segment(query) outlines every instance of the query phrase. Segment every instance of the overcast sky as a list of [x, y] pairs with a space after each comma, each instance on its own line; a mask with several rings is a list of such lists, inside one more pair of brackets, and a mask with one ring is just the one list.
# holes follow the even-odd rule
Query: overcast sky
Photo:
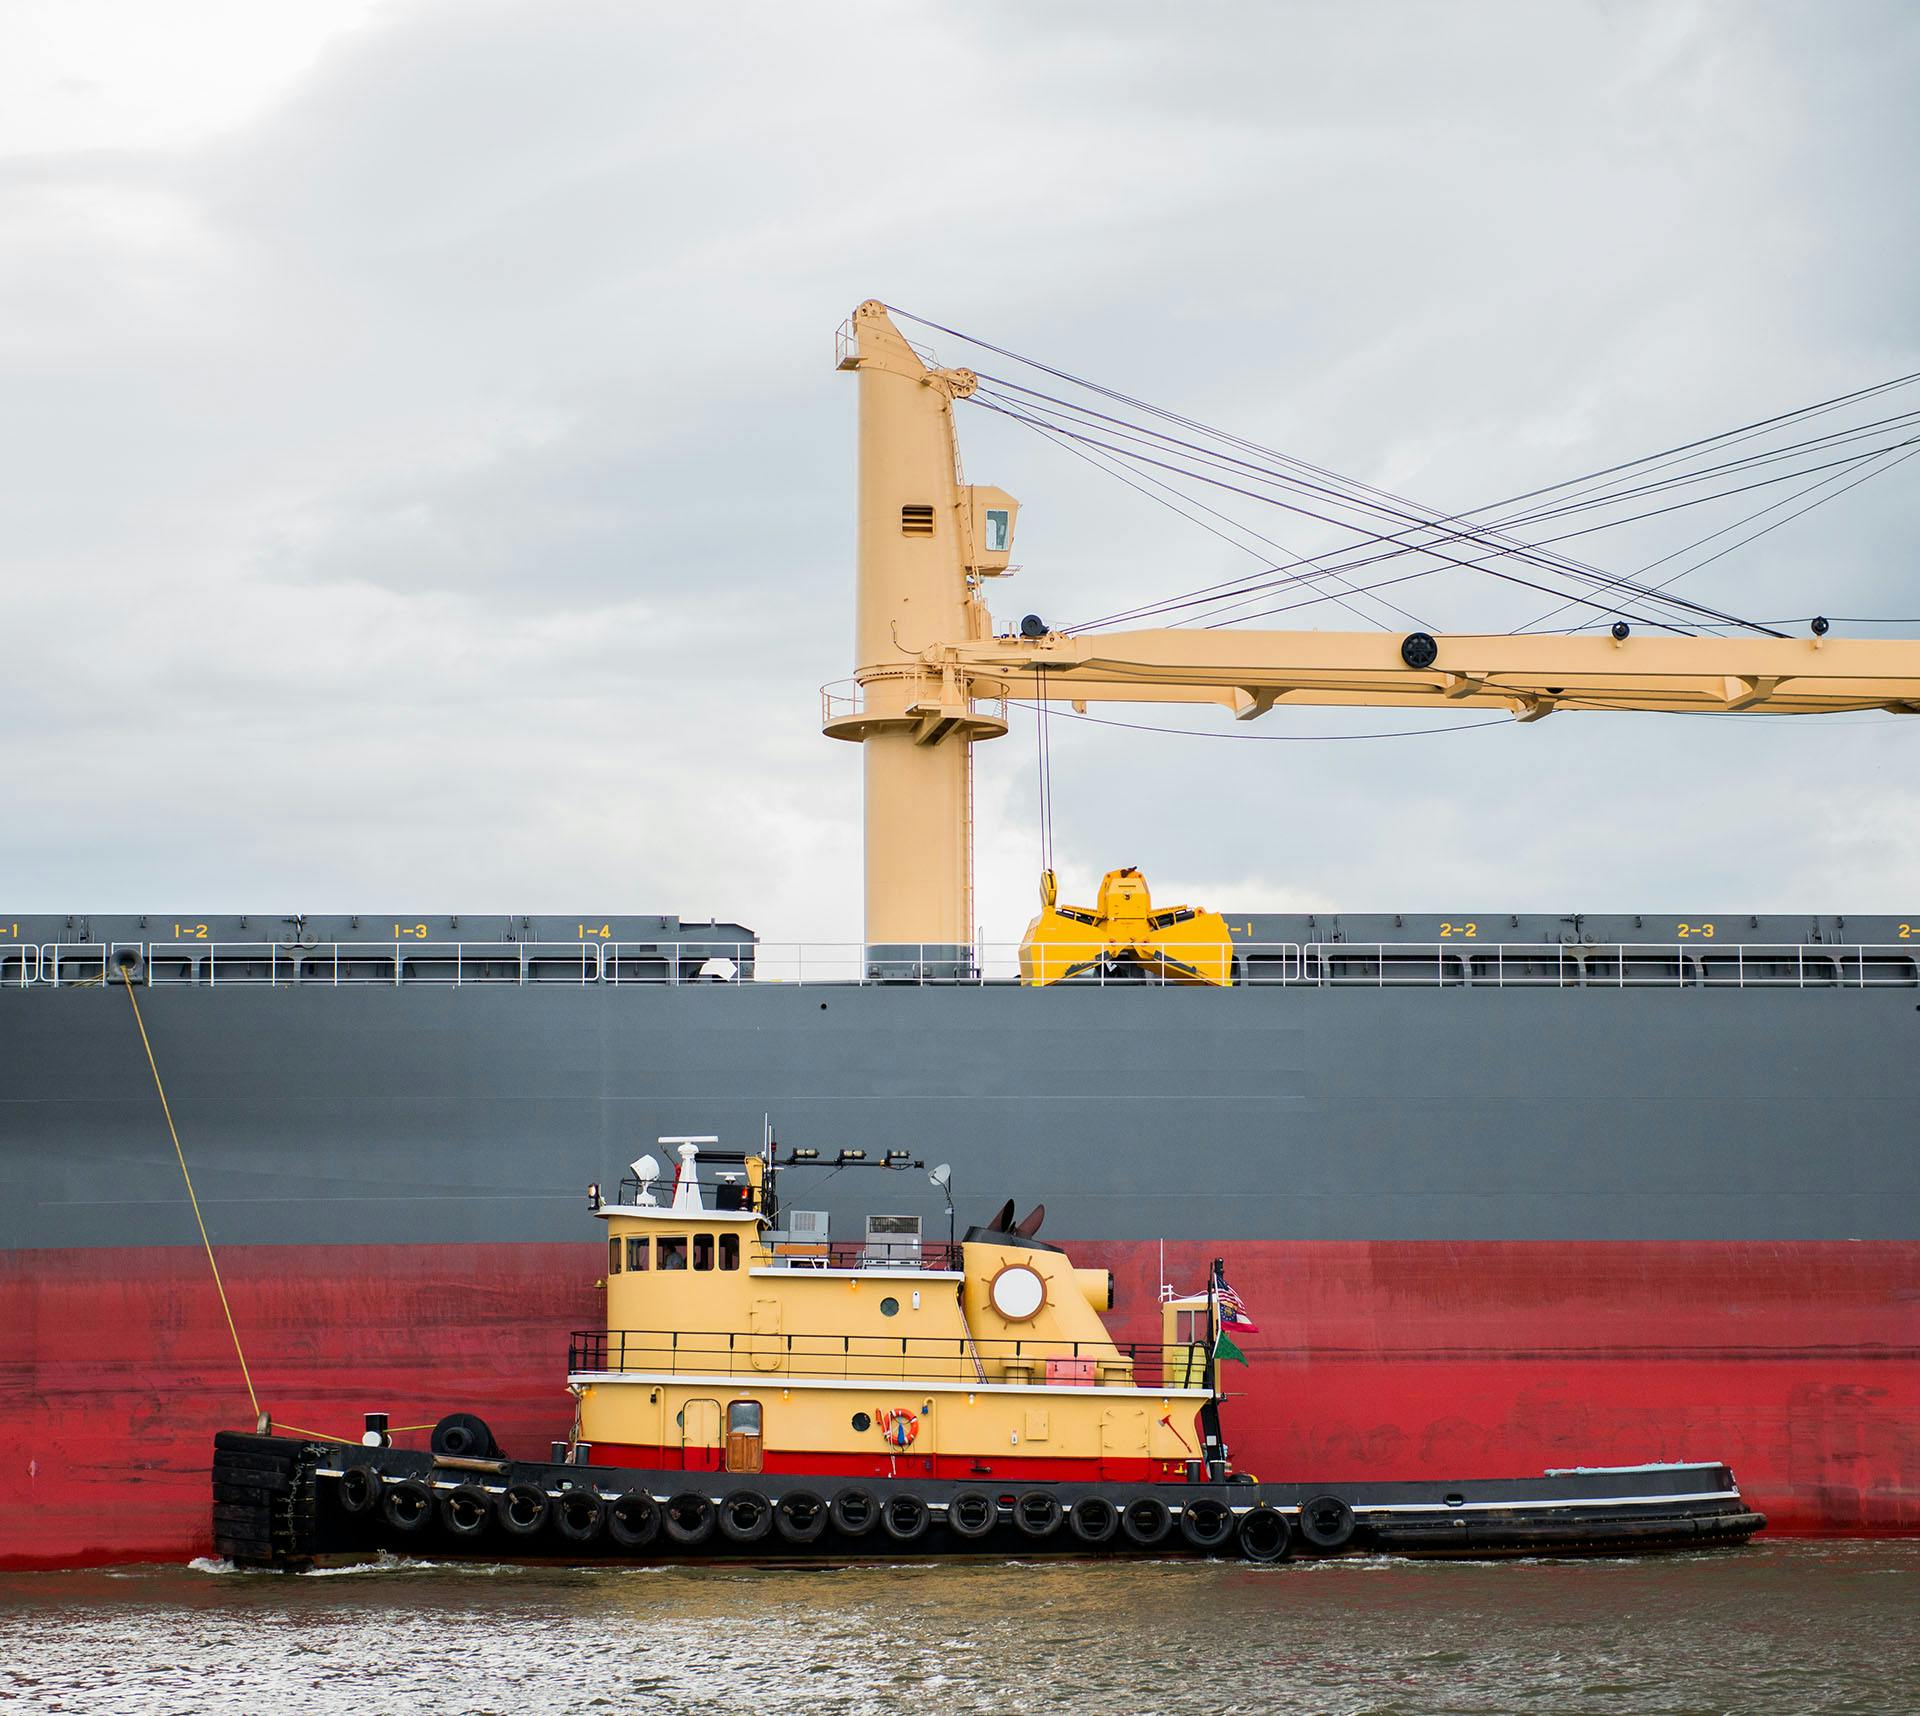
[[[14, 911], [671, 911], [740, 919], [774, 940], [859, 936], [858, 755], [819, 736], [817, 686], [850, 670], [854, 383], [832, 369], [835, 325], [874, 295], [1439, 507], [1471, 505], [1920, 367], [1920, 11], [1908, 4], [1066, 5], [213, 4], [13, 0], [0, 33], [0, 668], [6, 687], [0, 890]], [[1920, 911], [1920, 722], [1874, 715], [1805, 723], [1563, 714], [1537, 724], [1374, 743], [1241, 743], [1065, 725], [1055, 735], [1056, 843], [1069, 899], [1119, 863], [1141, 864], [1160, 895], [1230, 909]], [[1020, 577], [996, 605], [1067, 620], [1243, 572], [1244, 560], [1012, 424], [964, 412], [968, 474], [1021, 496]], [[1691, 595], [1754, 616], [1920, 616], [1920, 460], [1699, 573]], [[1032, 728], [981, 750], [980, 918], [989, 940], [1017, 938], [1038, 868]], [[1514, 625], [1531, 610], [1455, 577], [1421, 597], [1438, 626]], [[1405, 716], [1300, 710], [1244, 728], [1208, 711], [1176, 719], [1217, 732], [1330, 733], [1409, 725]]]

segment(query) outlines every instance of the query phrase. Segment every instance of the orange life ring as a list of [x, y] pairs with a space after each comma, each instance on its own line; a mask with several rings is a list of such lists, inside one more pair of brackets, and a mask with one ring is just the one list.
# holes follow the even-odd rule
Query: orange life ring
[[882, 1410], [877, 1416], [877, 1424], [883, 1438], [893, 1447], [903, 1450], [911, 1445], [917, 1437], [919, 1426], [919, 1416], [909, 1409], [896, 1407]]

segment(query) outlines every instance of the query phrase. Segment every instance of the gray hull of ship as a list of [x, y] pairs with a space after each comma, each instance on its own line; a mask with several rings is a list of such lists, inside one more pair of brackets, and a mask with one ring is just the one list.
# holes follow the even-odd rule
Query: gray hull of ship
[[[612, 1185], [660, 1134], [717, 1134], [726, 1146], [754, 1147], [770, 1115], [783, 1144], [951, 1163], [963, 1223], [1010, 1196], [1047, 1204], [1049, 1236], [1104, 1239], [1907, 1240], [1920, 1236], [1920, 996], [1911, 988], [1256, 987], [1231, 990], [719, 984], [153, 988], [138, 991], [147, 1029], [215, 1241], [226, 1244], [427, 1243], [580, 1240], [587, 1182]], [[0, 993], [0, 1245], [16, 1248], [198, 1243], [128, 998], [118, 985]], [[858, 1237], [857, 1210], [921, 1213], [932, 1237], [948, 1218], [923, 1173], [790, 1176], [789, 1204], [832, 1209], [837, 1237]]]

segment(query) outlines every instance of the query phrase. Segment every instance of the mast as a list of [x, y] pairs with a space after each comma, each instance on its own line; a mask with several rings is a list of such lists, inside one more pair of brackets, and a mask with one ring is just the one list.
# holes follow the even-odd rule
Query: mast
[[1016, 502], [999, 490], [969, 487], [962, 478], [951, 407], [975, 389], [972, 371], [930, 368], [902, 336], [878, 301], [856, 309], [841, 335], [839, 367], [857, 372], [859, 383], [857, 554], [854, 671], [859, 693], [850, 708], [828, 695], [826, 734], [863, 745], [866, 931], [869, 955], [943, 967], [968, 960], [974, 932], [970, 825], [971, 745], [1006, 733], [1005, 716], [973, 709], [971, 674], [925, 660], [926, 650], [958, 641], [984, 641], [991, 628], [979, 581], [1007, 570]]

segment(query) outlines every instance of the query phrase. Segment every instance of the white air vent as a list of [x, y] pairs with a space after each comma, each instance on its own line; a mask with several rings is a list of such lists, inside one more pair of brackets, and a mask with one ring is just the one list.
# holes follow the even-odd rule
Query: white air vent
[[822, 1241], [827, 1239], [829, 1228], [829, 1212], [821, 1210], [791, 1210], [786, 1213], [786, 1228], [795, 1240]]

